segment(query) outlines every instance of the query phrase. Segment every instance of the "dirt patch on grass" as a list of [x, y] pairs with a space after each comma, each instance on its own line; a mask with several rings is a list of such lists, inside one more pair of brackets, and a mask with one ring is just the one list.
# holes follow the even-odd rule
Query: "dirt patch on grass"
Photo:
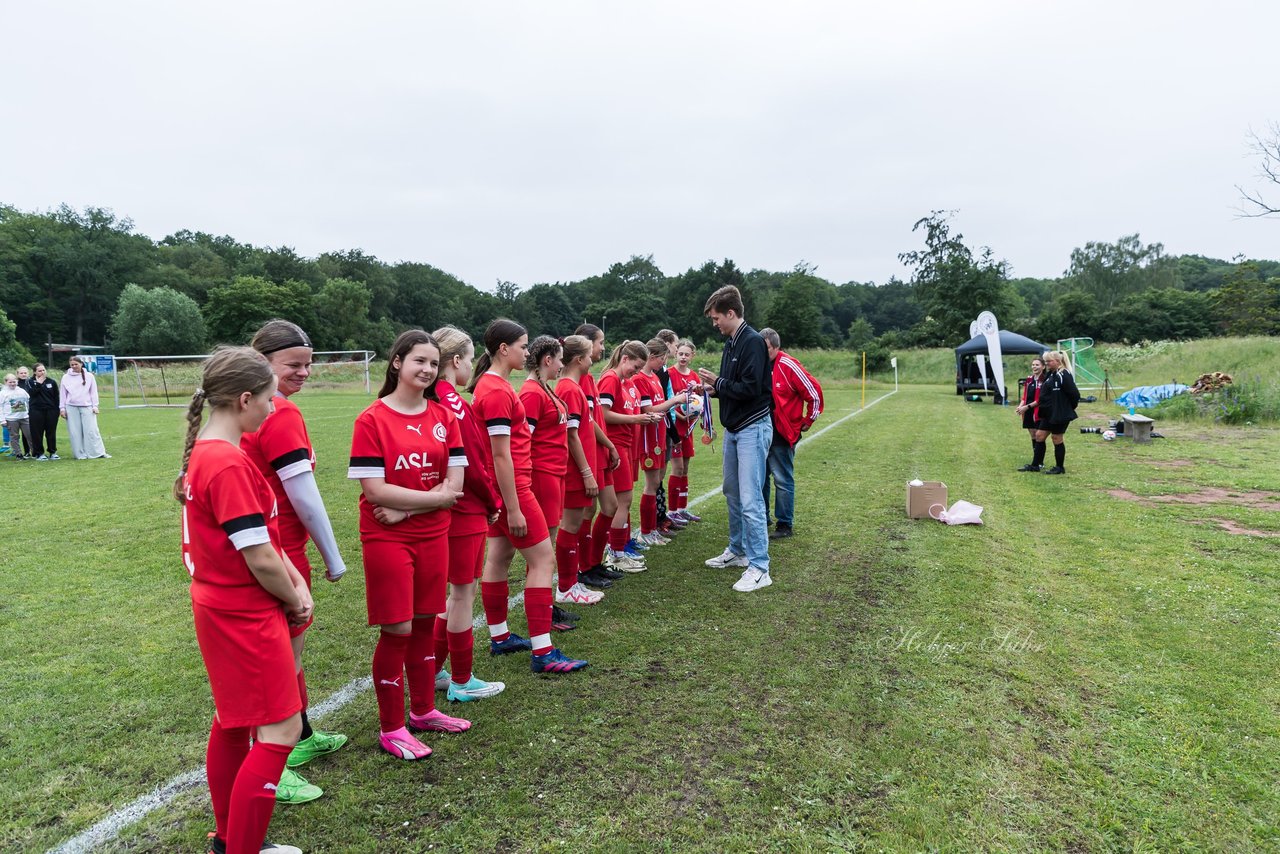
[[1141, 496], [1124, 489], [1111, 489], [1106, 492], [1114, 498], [1136, 502], [1148, 506], [1163, 504], [1204, 505], [1213, 504], [1227, 504], [1271, 511], [1280, 510], [1280, 496], [1264, 491], [1233, 491], [1216, 487], [1207, 487], [1198, 491], [1168, 495]]
[[1223, 530], [1229, 533], [1237, 535], [1243, 535], [1267, 538], [1275, 538], [1280, 537], [1280, 531], [1267, 531], [1256, 529], [1247, 528], [1234, 521], [1221, 518], [1212, 518], [1205, 521], [1216, 524]]

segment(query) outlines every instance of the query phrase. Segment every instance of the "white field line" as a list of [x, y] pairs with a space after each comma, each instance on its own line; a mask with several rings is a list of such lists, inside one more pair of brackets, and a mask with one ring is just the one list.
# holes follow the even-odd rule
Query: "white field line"
[[[125, 828], [139, 821], [152, 812], [166, 806], [183, 793], [205, 783], [205, 765], [178, 775], [96, 823], [84, 831], [50, 850], [50, 854], [85, 854], [112, 840]], [[329, 697], [309, 710], [309, 718], [318, 721], [343, 708], [372, 686], [372, 677], [364, 676], [351, 681]], [[797, 450], [865, 410], [858, 409], [809, 435], [797, 445]], [[688, 506], [695, 506], [722, 493], [720, 486], [690, 501]], [[523, 603], [524, 595], [522, 591], [509, 600], [509, 608]], [[891, 391], [867, 404], [868, 409], [896, 392]], [[484, 618], [482, 614], [473, 621], [474, 628], [485, 626]]]

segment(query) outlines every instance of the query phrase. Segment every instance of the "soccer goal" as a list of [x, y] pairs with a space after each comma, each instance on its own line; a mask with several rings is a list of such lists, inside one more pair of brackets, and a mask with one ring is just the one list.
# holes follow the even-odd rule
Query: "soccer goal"
[[[166, 407], [186, 407], [199, 384], [207, 354], [168, 356], [134, 355], [96, 357], [100, 388], [110, 378], [115, 408]], [[370, 365], [376, 353], [366, 350], [318, 351], [313, 353], [312, 374], [308, 381], [308, 387], [336, 389], [352, 389], [362, 387], [367, 394], [371, 391]]]

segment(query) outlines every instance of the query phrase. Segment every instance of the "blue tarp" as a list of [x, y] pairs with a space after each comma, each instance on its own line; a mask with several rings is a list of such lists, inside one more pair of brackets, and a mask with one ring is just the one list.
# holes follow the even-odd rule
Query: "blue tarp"
[[1149, 408], [1154, 407], [1158, 402], [1172, 397], [1188, 390], [1188, 386], [1180, 384], [1166, 384], [1155, 386], [1142, 386], [1133, 388], [1116, 398], [1116, 404], [1122, 407]]

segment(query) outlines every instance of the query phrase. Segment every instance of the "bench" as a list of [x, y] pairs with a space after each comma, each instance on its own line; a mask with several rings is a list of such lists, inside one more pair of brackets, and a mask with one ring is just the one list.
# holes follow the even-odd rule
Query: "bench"
[[1136, 443], [1146, 443], [1152, 441], [1152, 431], [1155, 419], [1141, 415], [1124, 414], [1122, 417], [1125, 425], [1124, 433]]

